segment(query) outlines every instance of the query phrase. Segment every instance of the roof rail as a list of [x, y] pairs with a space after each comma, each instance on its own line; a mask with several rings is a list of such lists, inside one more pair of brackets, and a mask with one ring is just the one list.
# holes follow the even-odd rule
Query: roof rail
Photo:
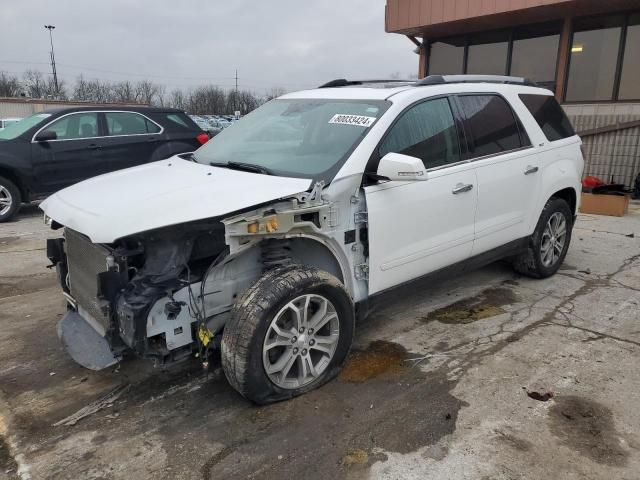
[[512, 84], [528, 86], [537, 86], [534, 82], [522, 77], [494, 75], [430, 75], [416, 82], [416, 85], [422, 86], [429, 85], [435, 85], [451, 83], [493, 83]]
[[394, 83], [411, 84], [415, 84], [415, 80], [390, 79], [386, 80], [384, 79], [362, 80], [335, 79], [320, 86], [317, 88], [324, 88], [341, 87], [362, 85], [373, 84], [385, 84]]

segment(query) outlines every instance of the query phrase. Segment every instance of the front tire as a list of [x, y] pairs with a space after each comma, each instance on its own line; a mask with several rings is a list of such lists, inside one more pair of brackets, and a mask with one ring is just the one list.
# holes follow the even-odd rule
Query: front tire
[[0, 223], [8, 221], [16, 215], [21, 203], [21, 198], [20, 191], [14, 183], [4, 177], [0, 177]]
[[555, 274], [563, 263], [569, 247], [573, 225], [573, 214], [567, 202], [563, 198], [552, 197], [544, 207], [535, 230], [529, 241], [528, 249], [513, 260], [514, 269], [520, 274], [539, 279], [547, 278]]
[[306, 266], [294, 265], [269, 271], [244, 293], [232, 310], [231, 318], [225, 327], [222, 340], [222, 365], [229, 383], [244, 397], [258, 404], [265, 404], [292, 398], [317, 388], [336, 376], [346, 359], [352, 343], [355, 320], [353, 304], [343, 285], [335, 277], [324, 271]]

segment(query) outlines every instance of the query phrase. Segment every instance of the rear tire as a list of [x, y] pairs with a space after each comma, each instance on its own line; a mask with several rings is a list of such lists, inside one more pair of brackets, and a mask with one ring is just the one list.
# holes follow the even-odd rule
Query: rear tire
[[15, 184], [9, 180], [3, 177], [0, 177], [0, 223], [8, 221], [15, 216], [19, 209], [21, 204], [21, 195], [19, 190]]
[[258, 404], [266, 404], [292, 398], [317, 388], [336, 376], [346, 359], [352, 343], [355, 321], [354, 308], [350, 297], [341, 282], [327, 272], [306, 266], [292, 265], [269, 271], [244, 293], [232, 309], [231, 318], [225, 327], [222, 339], [222, 365], [229, 383], [244, 397]]
[[573, 225], [573, 214], [567, 202], [563, 198], [552, 197], [544, 207], [535, 230], [529, 240], [529, 244], [526, 251], [514, 258], [513, 267], [520, 274], [534, 278], [541, 279], [549, 277], [555, 274], [563, 263], [570, 244]]

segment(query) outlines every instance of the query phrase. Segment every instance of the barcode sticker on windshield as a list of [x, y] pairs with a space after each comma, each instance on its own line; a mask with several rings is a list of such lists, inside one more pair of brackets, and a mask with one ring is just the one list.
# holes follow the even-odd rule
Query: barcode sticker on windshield
[[376, 117], [363, 116], [359, 115], [336, 114], [329, 120], [328, 124], [336, 124], [353, 125], [365, 127], [368, 127], [372, 125], [376, 119]]

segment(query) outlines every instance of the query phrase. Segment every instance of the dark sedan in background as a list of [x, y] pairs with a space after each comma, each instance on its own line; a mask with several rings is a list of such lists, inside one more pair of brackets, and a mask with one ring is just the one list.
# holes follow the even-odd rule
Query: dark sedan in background
[[15, 215], [21, 203], [39, 199], [68, 186], [94, 176], [166, 158], [179, 153], [194, 151], [208, 140], [209, 136], [182, 111], [168, 108], [134, 107], [111, 108], [103, 107], [82, 107], [51, 110], [35, 114], [9, 126], [0, 132], [0, 222], [7, 221]]

